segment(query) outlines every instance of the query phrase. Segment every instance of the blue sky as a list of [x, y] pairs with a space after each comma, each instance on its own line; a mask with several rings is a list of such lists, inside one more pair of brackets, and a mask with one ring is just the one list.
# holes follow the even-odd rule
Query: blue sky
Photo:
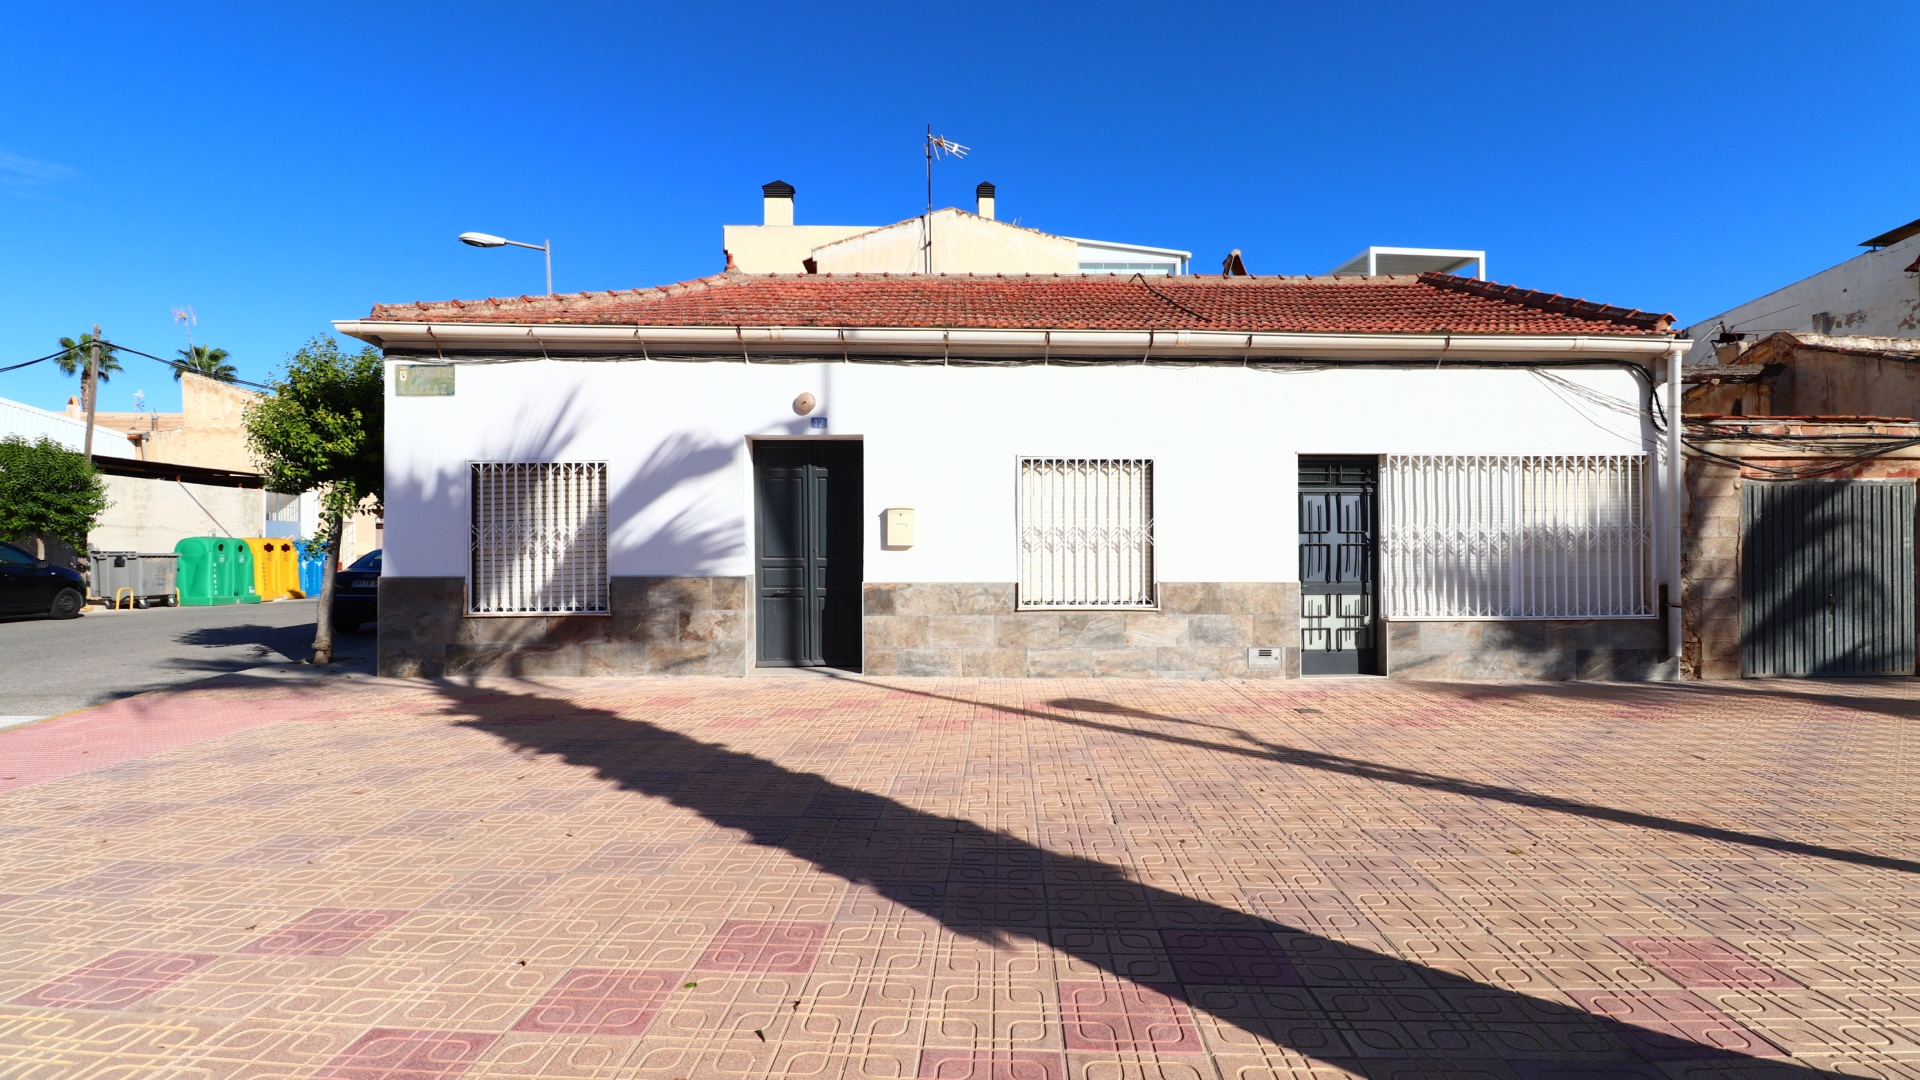
[[[1920, 102], [1901, 51], [1920, 38], [1920, 4], [1659, 3], [1655, 4], [641, 4], [14, 5], [0, 49], [0, 365], [32, 358], [98, 321], [110, 339], [165, 355], [185, 344], [170, 309], [192, 304], [198, 341], [230, 349], [245, 378], [264, 378], [305, 339], [380, 302], [540, 292], [538, 253], [464, 248], [453, 237], [467, 229], [553, 242], [559, 291], [650, 285], [719, 271], [721, 224], [758, 222], [758, 184], [778, 177], [796, 185], [800, 223], [882, 223], [916, 214], [923, 198], [919, 136], [926, 123], [975, 149], [936, 175], [937, 202], [968, 206], [979, 179], [999, 185], [999, 214], [1048, 231], [1191, 249], [1204, 271], [1237, 246], [1253, 273], [1320, 273], [1368, 244], [1485, 247], [1496, 280], [1699, 318], [1850, 257], [1861, 239], [1920, 216]], [[178, 407], [169, 371], [131, 357], [103, 394], [102, 407]], [[0, 376], [0, 395], [57, 409], [75, 384], [47, 364]]]

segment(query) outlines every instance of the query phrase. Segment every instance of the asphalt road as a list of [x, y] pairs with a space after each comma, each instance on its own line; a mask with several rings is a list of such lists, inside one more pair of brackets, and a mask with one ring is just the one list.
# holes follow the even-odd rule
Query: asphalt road
[[[58, 714], [155, 689], [174, 686], [233, 671], [301, 661], [310, 656], [316, 601], [290, 600], [262, 604], [89, 612], [74, 620], [0, 619], [0, 724]], [[371, 656], [374, 640], [371, 634], [336, 634], [336, 657]]]

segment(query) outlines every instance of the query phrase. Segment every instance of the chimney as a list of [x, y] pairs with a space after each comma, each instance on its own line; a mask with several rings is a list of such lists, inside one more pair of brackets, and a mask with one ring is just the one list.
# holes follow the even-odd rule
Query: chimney
[[764, 226], [791, 226], [794, 222], [793, 200], [796, 188], [784, 181], [777, 180], [763, 185]]
[[976, 213], [981, 217], [991, 220], [995, 219], [995, 187], [992, 183], [982, 181], [976, 188]]

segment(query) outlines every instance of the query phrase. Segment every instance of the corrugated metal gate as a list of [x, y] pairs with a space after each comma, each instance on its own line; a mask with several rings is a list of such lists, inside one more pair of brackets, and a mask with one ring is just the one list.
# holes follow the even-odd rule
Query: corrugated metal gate
[[1915, 488], [1912, 481], [1829, 480], [1761, 481], [1748, 479], [1742, 485], [1741, 604], [1743, 673], [1749, 677], [1914, 675], [1915, 671]]

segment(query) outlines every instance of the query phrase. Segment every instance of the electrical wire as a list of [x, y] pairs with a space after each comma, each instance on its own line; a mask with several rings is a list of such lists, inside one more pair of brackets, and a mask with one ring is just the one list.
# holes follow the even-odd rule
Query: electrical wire
[[[123, 352], [158, 362], [180, 372], [191, 372], [203, 374], [193, 367], [183, 362], [164, 358], [122, 345], [106, 341], [100, 341], [101, 346], [119, 352]], [[274, 388], [269, 385], [236, 378], [217, 380], [266, 392], [272, 392]]]
[[60, 351], [32, 360], [0, 368], [0, 373], [17, 370], [60, 357], [65, 354], [68, 350], [64, 348]]
[[[183, 362], [164, 358], [102, 339], [88, 344], [97, 344], [109, 353], [125, 353], [156, 361], [176, 371], [202, 373], [196, 368]], [[0, 373], [11, 372], [63, 356], [72, 350], [64, 348], [59, 351], [36, 359], [0, 368]], [[237, 378], [217, 380], [271, 393], [275, 387], [265, 384]]]

